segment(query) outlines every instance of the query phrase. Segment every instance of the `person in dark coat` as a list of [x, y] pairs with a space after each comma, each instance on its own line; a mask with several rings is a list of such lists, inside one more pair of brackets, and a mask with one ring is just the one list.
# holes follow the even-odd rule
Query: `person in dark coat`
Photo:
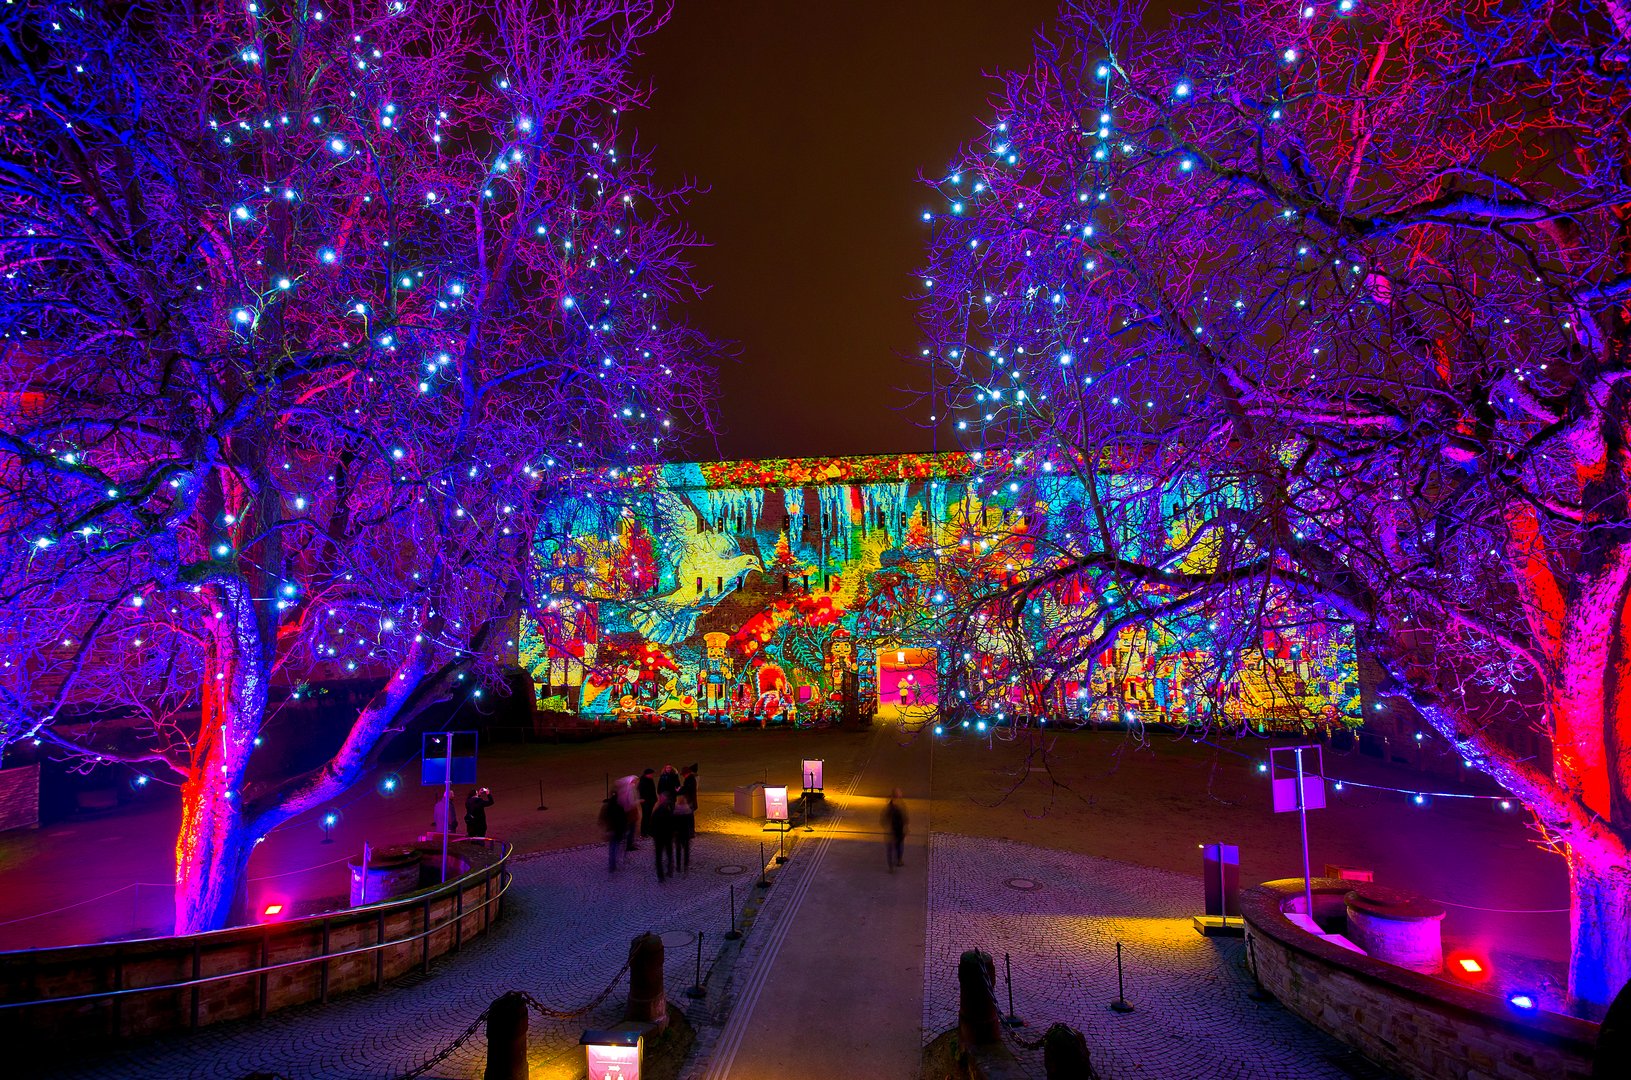
[[679, 793], [681, 786], [680, 776], [673, 765], [665, 765], [657, 778], [657, 789], [659, 796], [668, 795], [671, 800]]
[[662, 795], [658, 799], [649, 820], [649, 834], [653, 841], [654, 857], [657, 878], [660, 883], [674, 873], [674, 830], [675, 826], [673, 801], [670, 796]]
[[[642, 773], [637, 783], [638, 796], [641, 807], [641, 815], [639, 832], [641, 836], [651, 836], [650, 824], [654, 808], [658, 799], [658, 793], [654, 770], [648, 767]], [[633, 839], [631, 835], [630, 841], [632, 850]]]
[[464, 817], [468, 836], [477, 838], [486, 836], [487, 831], [486, 808], [494, 803], [494, 799], [489, 788], [483, 787], [475, 789], [467, 796]]
[[907, 823], [903, 797], [900, 788], [895, 788], [884, 812], [884, 823], [887, 830], [886, 841], [886, 857], [891, 871], [903, 864], [903, 852]]
[[698, 765], [694, 763], [683, 768], [681, 778], [679, 795], [687, 800], [694, 815], [699, 810], [698, 793]]
[[689, 875], [691, 841], [695, 834], [695, 806], [682, 791], [675, 801], [672, 815], [674, 851], [674, 867], [676, 873]]

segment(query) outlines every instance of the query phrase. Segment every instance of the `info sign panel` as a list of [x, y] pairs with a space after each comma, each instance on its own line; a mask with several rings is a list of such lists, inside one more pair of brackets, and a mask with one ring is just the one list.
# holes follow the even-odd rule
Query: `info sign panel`
[[640, 1080], [641, 1050], [640, 1046], [604, 1045], [587, 1045], [586, 1050], [588, 1080]]
[[473, 731], [429, 732], [424, 734], [422, 748], [422, 785], [468, 784], [476, 782], [478, 732]]
[[804, 788], [809, 791], [824, 791], [823, 767], [824, 759], [803, 759], [802, 764], [802, 769]]
[[766, 821], [789, 821], [789, 813], [787, 789], [785, 786], [775, 787], [766, 786], [765, 790]]

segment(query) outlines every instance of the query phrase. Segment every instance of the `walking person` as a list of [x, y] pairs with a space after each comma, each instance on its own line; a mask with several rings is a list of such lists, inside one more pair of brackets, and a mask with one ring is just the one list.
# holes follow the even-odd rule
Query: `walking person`
[[674, 868], [676, 873], [688, 875], [690, 863], [691, 841], [695, 834], [695, 806], [682, 790], [674, 803], [672, 819], [673, 824]]
[[895, 788], [884, 810], [883, 821], [887, 831], [886, 840], [886, 855], [890, 872], [903, 865], [904, 842], [907, 829], [907, 818], [901, 789]]
[[638, 779], [631, 775], [621, 778], [618, 782], [615, 793], [625, 819], [625, 826], [622, 832], [626, 846], [626, 850], [631, 852], [636, 849], [636, 837], [642, 821], [641, 806], [637, 790]]
[[454, 801], [454, 797], [449, 790], [438, 796], [437, 802], [433, 809], [433, 827], [436, 833], [457, 833], [458, 823]]
[[673, 801], [668, 795], [659, 797], [649, 821], [649, 834], [653, 841], [655, 870], [659, 883], [663, 882], [674, 873], [674, 833], [675, 825]]
[[698, 764], [693, 763], [683, 768], [681, 778], [679, 794], [687, 800], [693, 815], [693, 836], [695, 829], [695, 816], [700, 806], [698, 799]]
[[489, 788], [482, 787], [473, 790], [466, 799], [464, 819], [469, 837], [482, 839], [487, 833], [486, 808], [493, 805], [494, 799]]
[[680, 777], [674, 766], [670, 765], [664, 766], [657, 779], [657, 792], [659, 796], [668, 795], [671, 799], [678, 794], [682, 785]]
[[618, 798], [616, 791], [605, 796], [598, 819], [608, 844], [608, 872], [616, 872], [619, 853], [625, 843], [628, 824], [627, 815]]
[[654, 769], [646, 768], [638, 779], [638, 796], [641, 812], [641, 824], [639, 832], [641, 836], [650, 836], [649, 824], [658, 796]]

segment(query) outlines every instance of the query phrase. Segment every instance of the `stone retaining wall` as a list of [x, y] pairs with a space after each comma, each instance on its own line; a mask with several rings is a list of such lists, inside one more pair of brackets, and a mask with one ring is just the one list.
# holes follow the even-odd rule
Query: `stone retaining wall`
[[[1294, 926], [1281, 911], [1289, 900], [1301, 907], [1303, 879], [1283, 879], [1243, 891], [1240, 902], [1261, 981], [1287, 1008], [1385, 1067], [1413, 1080], [1590, 1080], [1598, 1024], [1554, 1013], [1517, 1014], [1501, 999], [1342, 949]], [[1342, 911], [1341, 898], [1354, 883], [1330, 879], [1313, 880], [1315, 918]]]
[[[431, 959], [457, 950], [464, 941], [481, 934], [501, 915], [510, 846], [464, 839], [453, 844], [448, 863], [459, 876], [406, 897], [350, 910], [195, 935], [0, 953], [0, 1038], [37, 1044], [44, 1039], [111, 1040], [164, 1033], [255, 1016], [385, 982], [415, 969], [428, 969]], [[102, 992], [177, 985], [191, 985], [106, 996]], [[440, 847], [425, 861], [440, 867]]]

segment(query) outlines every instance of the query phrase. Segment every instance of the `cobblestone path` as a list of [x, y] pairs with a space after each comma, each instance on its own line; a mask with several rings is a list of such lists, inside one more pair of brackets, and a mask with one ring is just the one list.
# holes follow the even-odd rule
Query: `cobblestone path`
[[[117, 1080], [200, 1078], [231, 1080], [259, 1070], [299, 1080], [386, 1080], [414, 1067], [448, 1044], [501, 993], [523, 989], [554, 1009], [572, 1010], [596, 997], [622, 965], [631, 937], [648, 929], [663, 933], [668, 949], [664, 972], [670, 1000], [683, 1006], [694, 975], [695, 928], [703, 928], [705, 965], [728, 924], [728, 888], [734, 883], [740, 901], [757, 877], [758, 839], [708, 833], [705, 819], [694, 847], [690, 876], [657, 885], [647, 843], [613, 874], [607, 874], [603, 844], [521, 857], [514, 865], [515, 878], [502, 919], [488, 935], [434, 966], [430, 976], [340, 998], [326, 1007], [308, 1006], [274, 1014], [262, 1021], [237, 1023], [146, 1043], [116, 1056], [38, 1071], [32, 1075]], [[622, 1018], [627, 981], [591, 1014], [573, 1021], [550, 1021], [532, 1014], [529, 1037], [534, 1080], [559, 1080], [582, 1072], [579, 1038], [584, 1028], [609, 1026]], [[479, 1077], [485, 1060], [485, 1037], [481, 1033], [427, 1075], [431, 1077]]]
[[[1096, 1068], [1108, 1080], [1333, 1080], [1384, 1075], [1351, 1057], [1342, 1046], [1278, 1006], [1250, 1001], [1251, 979], [1243, 965], [1245, 946], [1239, 939], [1203, 938], [1189, 922], [1202, 905], [1199, 878], [1005, 841], [936, 834], [932, 839], [923, 1025], [926, 1041], [956, 1026], [956, 964], [963, 949], [981, 948], [992, 954], [997, 966], [999, 1004], [1007, 1011], [1002, 955], [1012, 956], [1014, 1012], [1027, 1022], [1016, 1038], [1035, 1042], [1050, 1023], [1062, 1020], [1085, 1034]], [[1115, 942], [1124, 942], [1127, 998], [1136, 1010], [1122, 1015], [1107, 1008], [1117, 996]], [[1041, 1051], [1018, 1051], [1020, 1059], [1041, 1075]]]

